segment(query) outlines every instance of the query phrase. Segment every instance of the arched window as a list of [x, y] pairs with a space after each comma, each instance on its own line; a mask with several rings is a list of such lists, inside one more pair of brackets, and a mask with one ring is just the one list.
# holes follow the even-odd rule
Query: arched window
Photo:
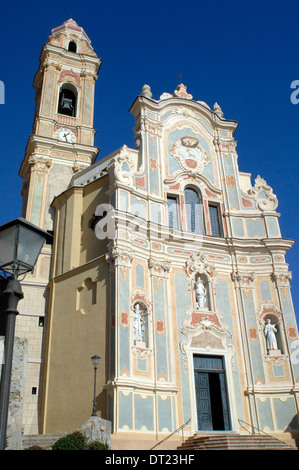
[[204, 234], [203, 209], [202, 199], [200, 193], [195, 190], [191, 188], [186, 188], [184, 192], [185, 196], [186, 219], [187, 223], [187, 231], [196, 233], [200, 234]]
[[70, 116], [76, 116], [77, 94], [76, 88], [71, 84], [63, 84], [60, 90], [58, 105], [58, 113]]
[[77, 52], [77, 46], [75, 42], [74, 41], [70, 41], [68, 46], [68, 50], [75, 53]]

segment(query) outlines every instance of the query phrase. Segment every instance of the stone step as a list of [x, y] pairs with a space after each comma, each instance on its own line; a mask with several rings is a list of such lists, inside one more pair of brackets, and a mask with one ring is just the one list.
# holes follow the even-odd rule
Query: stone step
[[231, 433], [229, 434], [219, 434], [203, 436], [196, 434], [193, 436], [188, 438], [182, 445], [178, 447], [178, 450], [246, 450], [257, 450], [255, 449], [269, 450], [273, 449], [278, 450], [296, 450], [298, 449], [268, 435], [243, 435], [235, 433]]
[[65, 435], [67, 435], [62, 433], [63, 434], [59, 434], [37, 435], [24, 435], [22, 441], [22, 447], [23, 449], [27, 449], [34, 446], [42, 447], [43, 449], [50, 450], [53, 444], [59, 439]]

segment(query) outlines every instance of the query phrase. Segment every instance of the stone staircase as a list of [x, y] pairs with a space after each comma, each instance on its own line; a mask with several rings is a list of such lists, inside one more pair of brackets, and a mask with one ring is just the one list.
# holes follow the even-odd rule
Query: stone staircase
[[22, 448], [23, 450], [36, 446], [40, 447], [46, 450], [51, 450], [51, 447], [55, 442], [66, 434], [50, 434], [46, 435], [24, 435], [22, 439]]
[[230, 433], [215, 433], [207, 435], [197, 434], [189, 438], [176, 449], [185, 451], [192, 450], [298, 450], [298, 448], [287, 444], [269, 435], [265, 434], [245, 435], [232, 432]]

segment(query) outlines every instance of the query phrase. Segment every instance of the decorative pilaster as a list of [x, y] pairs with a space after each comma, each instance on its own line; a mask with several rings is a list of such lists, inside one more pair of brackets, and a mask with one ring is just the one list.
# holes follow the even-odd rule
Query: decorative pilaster
[[27, 198], [27, 204], [25, 218], [34, 224], [43, 228], [44, 222], [46, 192], [49, 172], [52, 166], [51, 160], [40, 157], [34, 155], [30, 157], [28, 161], [27, 172], [28, 178], [27, 189], [28, 193]]

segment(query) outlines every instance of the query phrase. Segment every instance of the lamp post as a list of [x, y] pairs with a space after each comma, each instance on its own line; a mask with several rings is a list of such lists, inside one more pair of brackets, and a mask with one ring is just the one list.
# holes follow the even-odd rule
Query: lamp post
[[91, 357], [91, 358], [94, 368], [94, 388], [93, 407], [92, 416], [97, 416], [96, 413], [96, 378], [97, 368], [99, 364], [101, 358], [99, 356], [95, 355]]
[[17, 308], [19, 300], [23, 298], [23, 293], [18, 277], [27, 273], [33, 270], [40, 252], [45, 242], [51, 243], [53, 237], [47, 232], [34, 225], [22, 218], [18, 218], [0, 226], [0, 269], [10, 276], [2, 295], [5, 296], [5, 311], [0, 313], [5, 316], [4, 322], [5, 328], [4, 360], [2, 366], [0, 390], [0, 450], [5, 450], [7, 424], [12, 365], [15, 325], [16, 317], [18, 313]]

